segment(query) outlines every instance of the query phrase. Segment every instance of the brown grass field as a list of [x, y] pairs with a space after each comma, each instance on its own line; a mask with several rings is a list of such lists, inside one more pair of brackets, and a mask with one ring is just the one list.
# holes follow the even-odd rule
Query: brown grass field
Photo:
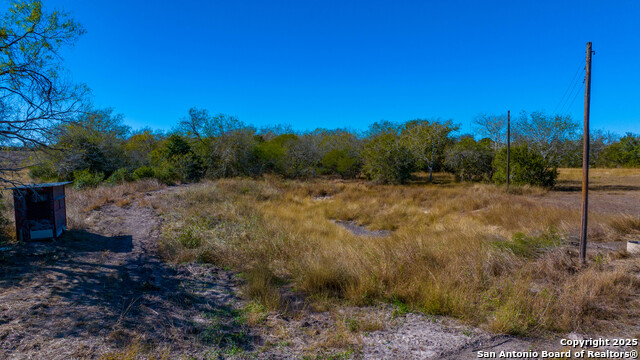
[[[134, 251], [155, 251], [176, 269], [189, 268], [193, 263], [214, 265], [226, 274], [239, 274], [241, 281], [241, 310], [206, 318], [215, 323], [232, 323], [241, 317], [242, 328], [261, 329], [281, 345], [305, 327], [272, 326], [278, 318], [294, 319], [322, 312], [329, 323], [320, 335], [303, 333], [308, 339], [304, 351], [313, 354], [330, 349], [352, 350], [362, 346], [358, 333], [384, 330], [397, 312], [448, 316], [489, 333], [510, 334], [530, 339], [544, 339], [572, 332], [639, 338], [640, 258], [626, 253], [626, 240], [640, 238], [640, 169], [595, 169], [591, 171], [588, 263], [581, 265], [577, 254], [580, 220], [580, 169], [561, 169], [556, 188], [504, 187], [480, 183], [455, 183], [450, 175], [438, 173], [432, 185], [419, 173], [409, 185], [378, 185], [367, 182], [320, 179], [303, 182], [270, 177], [259, 179], [227, 179], [167, 188], [153, 180], [81, 190], [67, 189], [68, 219], [72, 236], [59, 245], [65, 249], [85, 248], [77, 234], [88, 231], [105, 243], [133, 235]], [[76, 255], [60, 255], [60, 260], [52, 260], [32, 268], [33, 282], [21, 279], [19, 259], [8, 262], [13, 268], [3, 280], [8, 289], [1, 296], [47, 290], [51, 268], [74, 269], [64, 261]], [[133, 335], [124, 350], [102, 353], [104, 358], [137, 358], [150, 352], [141, 338], [157, 336], [151, 330]], [[145, 233], [131, 227], [136, 220], [121, 218], [130, 214], [159, 214], [163, 221], [144, 218], [161, 231], [147, 239], [142, 250], [135, 250]], [[169, 345], [158, 339], [159, 349], [187, 349], [202, 342], [191, 343], [184, 339], [196, 336], [189, 326]], [[118, 252], [101, 251], [95, 255], [83, 255], [91, 260], [117, 264]], [[51, 319], [59, 322], [67, 304], [47, 299]], [[4, 191], [5, 216], [12, 220], [11, 199]], [[91, 301], [89, 309], [103, 309], [103, 294]], [[8, 307], [37, 306], [18, 298]], [[366, 310], [379, 307], [395, 308], [393, 314]], [[40, 326], [19, 328], [16, 321], [13, 329], [27, 334]], [[50, 339], [42, 335], [43, 346], [56, 349]], [[109, 337], [122, 331], [119, 319]], [[99, 283], [104, 276], [98, 271], [90, 273]], [[136, 296], [147, 297], [148, 288], [142, 288]], [[37, 281], [36, 272], [43, 271], [44, 282]], [[219, 337], [236, 339], [236, 332]], [[120, 307], [106, 308], [117, 315]], [[262, 348], [281, 349], [273, 343]], [[131, 287], [123, 279], [122, 290]], [[132, 324], [139, 319], [131, 313]], [[164, 318], [153, 321], [172, 323]], [[172, 294], [180, 288], [165, 290]], [[194, 309], [179, 310], [190, 314]], [[302, 306], [312, 312], [299, 311]]]
[[[580, 265], [577, 253], [580, 219], [580, 169], [561, 169], [557, 189], [549, 190], [519, 186], [508, 193], [505, 188], [487, 184], [452, 183], [447, 175], [439, 175], [435, 185], [419, 181], [407, 186], [377, 185], [359, 181], [317, 180], [308, 182], [286, 181], [268, 177], [262, 180], [228, 179], [194, 185], [183, 192], [171, 194], [155, 205], [165, 216], [161, 252], [173, 262], [208, 262], [246, 273], [251, 296], [269, 309], [286, 309], [288, 305], [280, 289], [284, 284], [311, 300], [315, 306], [324, 307], [342, 304], [365, 305], [380, 301], [403, 304], [418, 312], [452, 316], [499, 333], [530, 335], [584, 329], [594, 331], [620, 331], [637, 322], [640, 262], [626, 253], [624, 240], [638, 236], [640, 229], [638, 188], [640, 169], [592, 169], [588, 264]], [[337, 224], [334, 220], [352, 221], [371, 230], [384, 229], [392, 232], [386, 237], [357, 236]]]

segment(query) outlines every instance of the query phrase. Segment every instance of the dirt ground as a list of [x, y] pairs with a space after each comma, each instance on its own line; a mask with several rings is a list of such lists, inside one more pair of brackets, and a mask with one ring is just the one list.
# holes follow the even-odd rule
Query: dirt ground
[[[58, 359], [125, 358], [128, 353], [144, 357], [209, 359], [214, 358], [258, 358], [262, 359], [315, 358], [416, 359], [432, 358], [465, 359], [477, 358], [477, 350], [494, 351], [560, 350], [558, 339], [525, 339], [488, 333], [480, 329], [466, 326], [452, 319], [399, 312], [391, 305], [362, 308], [347, 307], [330, 311], [313, 311], [305, 305], [290, 314], [270, 313], [264, 321], [252, 327], [243, 320], [242, 310], [247, 304], [241, 293], [242, 279], [232, 272], [210, 266], [195, 264], [171, 266], [161, 261], [157, 253], [161, 220], [151, 206], [153, 198], [166, 191], [182, 191], [180, 186], [148, 192], [130, 204], [121, 207], [109, 204], [87, 213], [89, 227], [84, 231], [71, 231], [55, 243], [35, 242], [0, 249], [0, 359]], [[592, 204], [608, 204], [619, 211], [639, 212], [638, 191], [628, 189], [619, 194], [614, 190], [595, 196]], [[556, 202], [561, 206], [570, 206], [579, 192], [559, 191], [544, 195], [543, 201]], [[345, 339], [351, 344], [346, 351], [338, 345]], [[366, 323], [376, 323], [369, 329], [356, 329]], [[334, 342], [338, 350], [327, 352]], [[581, 337], [577, 334], [560, 334], [564, 336]], [[355, 324], [349, 330], [344, 324]]]
[[[231, 272], [204, 266], [187, 266], [169, 267], [158, 258], [156, 252], [159, 235], [160, 220], [142, 199], [129, 206], [119, 207], [111, 204], [89, 213], [90, 228], [85, 231], [71, 231], [54, 243], [32, 242], [1, 253], [3, 265], [0, 271], [0, 358], [10, 359], [41, 358], [45, 359], [96, 358], [133, 345], [151, 353], [172, 355], [176, 354], [204, 357], [212, 345], [225, 346], [228, 341], [238, 345], [251, 342], [250, 331], [244, 326], [235, 324], [238, 280]], [[156, 195], [150, 192], [146, 198]]]

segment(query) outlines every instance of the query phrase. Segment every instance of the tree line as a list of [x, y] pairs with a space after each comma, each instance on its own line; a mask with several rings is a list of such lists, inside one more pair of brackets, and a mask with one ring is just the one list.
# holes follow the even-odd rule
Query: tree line
[[[32, 177], [43, 180], [72, 180], [78, 187], [93, 186], [105, 181], [112, 183], [152, 177], [166, 183], [189, 182], [207, 178], [277, 174], [287, 178], [305, 179], [321, 176], [348, 178], [364, 178], [382, 183], [406, 183], [416, 171], [426, 171], [432, 181], [434, 172], [448, 171], [461, 181], [483, 181], [501, 183], [506, 182], [506, 117], [502, 114], [480, 114], [474, 120], [474, 134], [460, 134], [458, 125], [451, 120], [433, 119], [416, 119], [398, 123], [379, 120], [364, 131], [341, 129], [297, 132], [285, 126], [258, 128], [246, 124], [235, 117], [194, 108], [167, 133], [148, 129], [134, 131], [124, 125], [123, 117], [108, 109], [94, 109], [87, 100], [88, 88], [68, 81], [59, 51], [64, 47], [73, 45], [85, 30], [66, 13], [57, 11], [47, 12], [39, 0], [12, 1], [0, 19], [0, 144], [6, 151], [0, 152], [0, 182], [12, 182], [10, 172], [22, 170], [25, 149], [37, 160], [30, 170]], [[557, 176], [557, 167], [581, 166], [581, 137], [577, 123], [566, 115], [541, 112], [521, 112], [513, 121], [511, 181], [516, 184], [553, 185]], [[591, 136], [591, 164], [600, 167], [640, 167], [640, 136], [632, 134], [621, 136], [597, 130]]]
[[[46, 154], [43, 161], [31, 169], [31, 176], [44, 180], [73, 180], [78, 187], [94, 186], [104, 181], [111, 183], [148, 178], [155, 178], [167, 184], [228, 177], [274, 174], [293, 179], [306, 179], [322, 176], [345, 178], [364, 178], [381, 183], [406, 183], [417, 170], [427, 172], [431, 181], [435, 172], [450, 172], [460, 181], [480, 181], [502, 183], [506, 182], [506, 116], [480, 113], [474, 120], [474, 134], [459, 134], [459, 126], [451, 120], [431, 119], [417, 119], [399, 123], [380, 121], [373, 124], [365, 131], [319, 129], [305, 132], [297, 132], [286, 126], [258, 128], [246, 124], [235, 117], [223, 114], [215, 115], [204, 109], [191, 108], [169, 133], [147, 129], [133, 131], [123, 124], [123, 117], [108, 109], [85, 112], [76, 121], [61, 123], [52, 131], [51, 141], [42, 151]], [[577, 123], [567, 116], [547, 114], [543, 112], [522, 112], [512, 120], [511, 163], [511, 183], [554, 186], [558, 167], [577, 167], [581, 165], [582, 138]], [[591, 165], [599, 167], [640, 167], [640, 136], [631, 134], [622, 137], [596, 130], [591, 136]]]

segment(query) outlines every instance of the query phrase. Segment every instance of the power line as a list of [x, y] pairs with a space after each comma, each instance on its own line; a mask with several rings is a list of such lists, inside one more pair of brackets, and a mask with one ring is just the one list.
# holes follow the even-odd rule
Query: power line
[[573, 82], [572, 87], [568, 94], [570, 96], [567, 96], [557, 113], [561, 113], [569, 109], [565, 109], [565, 107], [569, 102], [570, 99], [575, 98], [576, 94], [580, 92], [581, 87], [580, 85], [585, 82], [580, 80], [579, 76], [574, 83]]
[[[575, 101], [580, 93], [581, 93], [581, 87], [578, 87], [578, 90], [574, 96], [573, 99], [570, 104], [567, 108], [566, 110], [569, 111], [575, 102]], [[584, 80], [583, 79], [582, 84], [584, 84]]]
[[[570, 95], [573, 91], [573, 88], [575, 88], [575, 81], [580, 78], [578, 76], [582, 69], [583, 71], [585, 64], [585, 60], [581, 61], [580, 65], [574, 74], [571, 80], [564, 93], [554, 110], [554, 113], [557, 113], [557, 111], [561, 104], [563, 104], [563, 100], [565, 103], [570, 97], [569, 93]], [[564, 98], [567, 97], [567, 99]], [[569, 95], [568, 97], [566, 96]]]

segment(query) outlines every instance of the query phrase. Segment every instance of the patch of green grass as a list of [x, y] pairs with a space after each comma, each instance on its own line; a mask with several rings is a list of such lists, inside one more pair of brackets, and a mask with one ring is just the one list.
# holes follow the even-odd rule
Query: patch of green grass
[[356, 332], [360, 329], [360, 325], [358, 321], [354, 319], [345, 319], [345, 324], [347, 328], [350, 332]]
[[240, 313], [244, 321], [250, 325], [255, 325], [260, 324], [265, 322], [268, 314], [268, 309], [263, 305], [255, 302], [251, 302], [243, 308]]
[[550, 229], [537, 236], [532, 236], [519, 232], [514, 234], [511, 241], [498, 241], [492, 242], [493, 246], [499, 249], [511, 251], [515, 255], [527, 258], [534, 258], [547, 249], [560, 246], [563, 243], [561, 238], [554, 229]]
[[322, 352], [317, 354], [309, 355], [303, 355], [302, 358], [304, 360], [337, 360], [350, 359], [354, 354], [353, 350], [348, 350], [343, 352], [333, 353], [328, 353]]
[[188, 249], [195, 249], [199, 247], [202, 243], [202, 239], [196, 232], [192, 227], [185, 227], [180, 234], [178, 238], [179, 243], [184, 247]]
[[391, 302], [395, 307], [392, 313], [392, 317], [395, 318], [406, 315], [406, 314], [411, 312], [414, 310], [411, 306], [404, 302], [396, 298], [394, 298]]

